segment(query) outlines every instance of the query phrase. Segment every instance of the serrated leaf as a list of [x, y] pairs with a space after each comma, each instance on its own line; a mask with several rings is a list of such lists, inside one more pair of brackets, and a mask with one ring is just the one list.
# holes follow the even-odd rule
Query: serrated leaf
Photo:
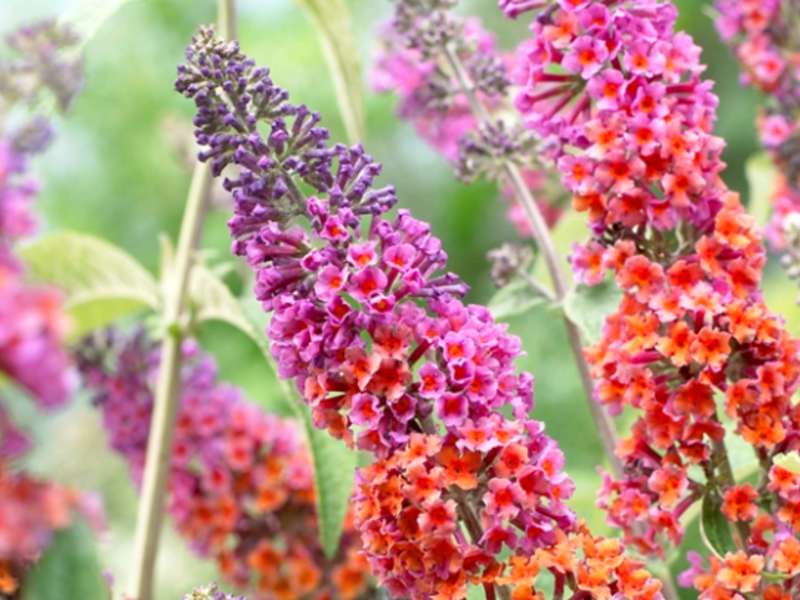
[[254, 339], [262, 352], [265, 361], [275, 374], [282, 387], [282, 392], [291, 411], [303, 422], [312, 457], [315, 485], [317, 492], [317, 506], [320, 534], [320, 543], [327, 557], [333, 557], [338, 549], [346, 513], [352, 494], [354, 473], [358, 460], [358, 453], [348, 448], [343, 442], [332, 437], [326, 432], [318, 430], [313, 424], [309, 407], [297, 401], [297, 394], [286, 381], [279, 378], [277, 365], [269, 349], [266, 336], [263, 331], [266, 325], [266, 316], [257, 303], [246, 302], [242, 305], [244, 313], [253, 325], [253, 329], [257, 334]]
[[365, 122], [363, 102], [363, 90], [358, 48], [354, 29], [349, 9], [345, 0], [294, 0], [304, 10], [315, 29], [332, 77], [340, 111], [350, 143], [364, 142], [365, 137]]
[[88, 526], [81, 520], [76, 518], [72, 525], [56, 533], [53, 542], [47, 549], [25, 578], [22, 588], [22, 600], [84, 599], [101, 600], [110, 597], [109, 590], [102, 574], [96, 551], [94, 539]]
[[27, 266], [29, 277], [35, 282], [51, 284], [63, 290], [66, 295], [66, 309], [73, 319], [73, 328], [69, 335], [73, 339], [132, 314], [148, 308], [158, 310], [160, 303], [158, 286], [153, 277], [132, 257], [121, 249], [102, 239], [76, 232], [62, 231], [44, 237], [20, 249], [18, 253]]
[[771, 197], [775, 190], [776, 181], [780, 174], [771, 158], [764, 152], [752, 156], [746, 161], [745, 172], [749, 187], [749, 193], [748, 212], [755, 218], [756, 224], [759, 228], [764, 227], [768, 222], [772, 209]]
[[800, 475], [800, 454], [796, 451], [792, 451], [792, 452], [775, 456], [773, 460], [773, 464], [792, 473]]
[[563, 306], [566, 316], [577, 326], [588, 343], [596, 343], [600, 338], [603, 326], [607, 317], [618, 309], [623, 296], [622, 292], [616, 285], [614, 281], [608, 280], [593, 286], [580, 285], [570, 291], [564, 299]]
[[734, 552], [738, 550], [732, 535], [730, 522], [721, 511], [722, 503], [718, 496], [707, 493], [703, 498], [701, 510], [700, 533], [705, 545], [721, 560], [728, 552]]
[[76, 32], [81, 37], [80, 48], [86, 45], [123, 6], [140, 0], [77, 0], [73, 7], [62, 17], [61, 22]]
[[535, 289], [527, 282], [518, 277], [500, 289], [487, 303], [487, 307], [497, 321], [520, 315], [537, 306], [548, 303], [548, 299]]

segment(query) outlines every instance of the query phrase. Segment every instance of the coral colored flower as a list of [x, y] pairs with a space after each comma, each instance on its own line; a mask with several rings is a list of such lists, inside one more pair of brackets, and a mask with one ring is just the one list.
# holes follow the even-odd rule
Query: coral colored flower
[[750, 521], [756, 518], [758, 514], [758, 508], [754, 501], [758, 499], [759, 495], [750, 483], [739, 486], [734, 486], [726, 490], [723, 495], [723, 503], [721, 511], [730, 521]]
[[[294, 422], [268, 415], [242, 398], [239, 390], [216, 383], [216, 367], [213, 360], [199, 352], [194, 342], [185, 342], [178, 422], [173, 446], [189, 456], [173, 453], [167, 508], [179, 533], [196, 553], [214, 558], [226, 580], [242, 589], [251, 589], [254, 595], [267, 593], [286, 598], [320, 598], [322, 594], [352, 598], [361, 596], [368, 588], [368, 568], [364, 559], [352, 551], [359, 548], [348, 516], [339, 550], [332, 561], [326, 560], [319, 545], [311, 460], [300, 431]], [[86, 341], [80, 349], [81, 369], [87, 387], [93, 392], [110, 437], [111, 447], [125, 457], [136, 485], [141, 484], [153, 407], [152, 383], [158, 374], [159, 347], [140, 333], [128, 339], [110, 331], [105, 341]]]

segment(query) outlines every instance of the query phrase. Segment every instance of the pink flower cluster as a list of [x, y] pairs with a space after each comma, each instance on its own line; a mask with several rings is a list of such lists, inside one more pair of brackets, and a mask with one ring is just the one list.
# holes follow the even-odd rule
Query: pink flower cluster
[[[216, 383], [216, 366], [210, 357], [202, 355], [192, 341], [184, 344], [185, 365], [181, 379], [180, 405], [172, 451], [168, 510], [180, 534], [199, 555], [214, 558], [227, 582], [252, 593], [253, 600], [266, 599], [332, 598], [351, 600], [364, 596], [369, 590], [369, 569], [359, 553], [358, 539], [348, 519], [338, 553], [332, 560], [326, 559], [320, 545], [311, 462], [301, 431], [294, 422], [264, 413], [255, 405], [243, 399], [238, 389]], [[90, 341], [81, 349], [81, 367], [87, 387], [94, 392], [113, 449], [123, 455], [138, 486], [142, 478], [153, 407], [152, 387], [157, 373], [160, 354], [156, 345], [139, 334], [130, 339], [118, 340], [111, 333], [110, 344], [93, 345]]]
[[774, 97], [782, 104], [788, 104], [800, 100], [800, 46], [797, 42], [797, 32], [792, 29], [796, 24], [796, 12], [800, 7], [796, 0], [715, 0], [715, 7], [720, 15], [716, 22], [717, 28], [723, 40], [732, 45], [735, 55], [744, 69], [741, 78], [743, 85], [751, 85]]
[[731, 47], [742, 69], [741, 81], [744, 85], [753, 86], [768, 95], [768, 102], [757, 123], [762, 144], [786, 176], [776, 187], [773, 197], [774, 211], [766, 230], [766, 238], [775, 251], [786, 250], [783, 222], [788, 213], [800, 212], [800, 171], [795, 160], [800, 143], [796, 110], [800, 99], [800, 38], [798, 38], [796, 17], [800, 4], [797, 0], [716, 0], [715, 5], [720, 15], [716, 23], [721, 36]]
[[[619, 482], [607, 477], [599, 498], [611, 523], [624, 529], [627, 540], [646, 552], [662, 554], [664, 534], [677, 545], [684, 536], [679, 516], [704, 495], [723, 506], [723, 514], [733, 523], [751, 523], [759, 511], [748, 510], [750, 491], [732, 482], [720, 409], [735, 423], [735, 433], [751, 445], [763, 464], [794, 447], [800, 422], [791, 397], [800, 384], [800, 342], [785, 331], [783, 321], [764, 306], [759, 288], [765, 255], [751, 217], [719, 178], [723, 141], [710, 134], [717, 102], [709, 82], [700, 81], [699, 49], [685, 33], [674, 31], [676, 7], [661, 0], [560, 0], [556, 2], [504, 3], [505, 8], [542, 8], [531, 28], [535, 36], [520, 47], [522, 91], [515, 101], [528, 126], [563, 149], [557, 163], [577, 210], [587, 212], [594, 238], [574, 252], [572, 262], [577, 281], [596, 285], [610, 273], [625, 293], [620, 309], [608, 318], [599, 341], [585, 351], [596, 382], [595, 398], [617, 415], [623, 406], [634, 406], [638, 418], [629, 436], [616, 449], [625, 464], [625, 475]], [[772, 545], [760, 543], [758, 527], [737, 526], [742, 556], [729, 552], [709, 581], [688, 579], [708, 598], [735, 598], [735, 594], [769, 590], [768, 578], [747, 578], [748, 567], [778, 553], [779, 536]], [[690, 475], [696, 465], [705, 476]]]
[[[24, 280], [24, 269], [14, 255], [12, 245], [14, 241], [34, 231], [34, 221], [29, 207], [35, 196], [35, 187], [31, 182], [22, 181], [26, 160], [23, 154], [15, 150], [9, 142], [0, 138], [0, 316], [0, 371], [27, 391], [46, 410], [66, 402], [74, 385], [66, 352], [61, 347], [61, 341], [67, 325], [65, 317], [61, 311], [62, 295], [54, 289], [28, 285]], [[27, 447], [26, 437], [12, 423], [1, 403], [0, 406], [0, 457], [16, 456]]]

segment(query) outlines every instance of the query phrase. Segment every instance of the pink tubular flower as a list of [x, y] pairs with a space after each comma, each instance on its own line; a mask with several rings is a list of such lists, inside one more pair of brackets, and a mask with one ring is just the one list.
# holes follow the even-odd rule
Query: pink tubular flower
[[[194, 341], [184, 343], [184, 365], [170, 475], [168, 508], [177, 529], [195, 552], [214, 558], [226, 580], [240, 588], [290, 599], [334, 597], [351, 600], [361, 597], [368, 589], [368, 568], [358, 549], [349, 515], [339, 549], [333, 560], [326, 559], [319, 545], [311, 460], [295, 422], [264, 414], [257, 406], [243, 399], [238, 389], [217, 384], [214, 360], [200, 354]], [[105, 342], [86, 341], [80, 349], [81, 369], [87, 387], [95, 394], [94, 402], [101, 410], [112, 448], [125, 457], [136, 485], [141, 484], [153, 407], [152, 385], [158, 370], [159, 350], [140, 333], [126, 340], [109, 331]]]

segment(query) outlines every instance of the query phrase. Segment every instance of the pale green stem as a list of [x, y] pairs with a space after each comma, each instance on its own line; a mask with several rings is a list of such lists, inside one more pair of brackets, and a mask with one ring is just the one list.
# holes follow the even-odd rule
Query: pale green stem
[[[175, 258], [166, 283], [164, 303], [165, 340], [162, 345], [158, 376], [156, 385], [153, 411], [136, 528], [131, 598], [135, 600], [152, 600], [155, 568], [165, 505], [171, 455], [174, 424], [178, 405], [177, 401], [181, 367], [181, 346], [184, 334], [189, 279], [204, 222], [205, 210], [211, 179], [210, 165], [199, 162], [194, 171], [180, 230]], [[232, 40], [235, 0], [218, 0], [218, 19], [221, 37]]]
[[[505, 160], [503, 166], [503, 171], [525, 211], [535, 242], [546, 263], [553, 285], [556, 303], [562, 301], [570, 289], [568, 279], [561, 265], [559, 256], [547, 225], [517, 166], [509, 160]], [[582, 342], [577, 327], [565, 315], [564, 320], [570, 345], [590, 409], [593, 418], [613, 475], [617, 480], [623, 476], [623, 469], [620, 459], [616, 456], [617, 434], [610, 419], [601, 406], [592, 399], [594, 386], [583, 352]], [[450, 46], [445, 46], [444, 53], [469, 102], [473, 115], [480, 126], [490, 123], [490, 116], [476, 94], [474, 85], [457, 55]]]

